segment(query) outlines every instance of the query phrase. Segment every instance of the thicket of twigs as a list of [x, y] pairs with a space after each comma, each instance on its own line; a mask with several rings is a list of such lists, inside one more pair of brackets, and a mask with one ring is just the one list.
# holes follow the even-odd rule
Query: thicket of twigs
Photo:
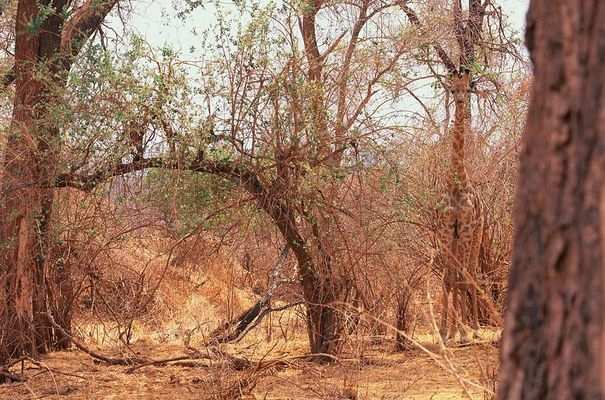
[[[480, 319], [484, 328], [499, 328], [511, 251], [513, 197], [519, 138], [524, 121], [529, 83], [526, 62], [500, 8], [488, 1], [479, 15], [474, 8], [463, 11], [442, 1], [400, 2], [363, 1], [314, 5], [236, 4], [242, 22], [217, 11], [215, 28], [198, 44], [201, 60], [192, 61], [168, 47], [157, 48], [136, 34], [118, 35], [113, 30], [91, 37], [60, 80], [44, 60], [33, 66], [32, 78], [46, 91], [32, 121], [22, 121], [11, 100], [20, 98], [11, 67], [14, 35], [2, 33], [0, 122], [2, 161], [0, 172], [0, 231], [3, 235], [0, 283], [22, 273], [11, 271], [14, 238], [7, 236], [29, 210], [19, 199], [23, 195], [49, 219], [32, 226], [30, 246], [44, 261], [40, 280], [31, 279], [31, 303], [45, 305], [29, 317], [64, 344], [72, 344], [101, 363], [126, 367], [130, 373], [151, 366], [202, 366], [209, 371], [199, 382], [213, 399], [239, 398], [253, 389], [258, 380], [301, 361], [368, 362], [367, 352], [419, 350], [428, 354], [466, 386], [444, 354], [441, 358], [420, 343], [420, 335], [435, 335], [443, 270], [435, 240], [437, 202], [448, 186], [453, 105], [448, 81], [461, 72], [472, 75], [469, 129], [466, 140], [466, 169], [486, 209], [486, 222], [476, 285], [479, 289]], [[43, 368], [33, 356], [0, 354], [9, 364], [0, 367], [0, 382], [24, 378], [15, 372], [20, 362]], [[135, 348], [140, 342], [181, 345], [183, 354], [157, 359]], [[275, 341], [293, 345], [298, 340], [307, 344], [289, 357], [275, 358], [269, 349]], [[0, 26], [13, 26], [18, 9], [12, 4], [0, 13]], [[359, 395], [347, 384], [337, 393], [319, 393], [326, 398], [355, 398]], [[252, 358], [230, 352], [238, 342], [259, 350]], [[178, 15], [184, 22], [199, 4], [188, 1]], [[0, 297], [6, 306], [25, 303], [11, 300], [8, 289]], [[469, 28], [480, 15], [481, 40]], [[22, 320], [2, 311], [7, 324]], [[466, 28], [472, 50], [459, 34]], [[127, 31], [128, 23], [120, 7], [119, 19]], [[111, 355], [97, 349], [113, 347]]]

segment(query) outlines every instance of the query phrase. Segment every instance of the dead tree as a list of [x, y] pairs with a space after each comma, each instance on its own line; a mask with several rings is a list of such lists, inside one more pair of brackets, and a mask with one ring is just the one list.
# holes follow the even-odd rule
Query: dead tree
[[258, 325], [267, 314], [273, 311], [271, 307], [271, 301], [276, 291], [280, 286], [283, 281], [281, 278], [283, 267], [287, 259], [289, 247], [286, 245], [282, 250], [271, 272], [268, 290], [255, 304], [243, 312], [237, 317], [231, 321], [229, 321], [216, 329], [210, 334], [209, 343], [226, 343], [240, 340], [244, 336], [251, 330]]

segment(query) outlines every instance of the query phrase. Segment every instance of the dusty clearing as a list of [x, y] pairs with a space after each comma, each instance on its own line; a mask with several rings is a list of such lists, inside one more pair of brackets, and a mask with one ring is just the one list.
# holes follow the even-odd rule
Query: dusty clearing
[[[292, 361], [287, 367], [283, 366], [263, 373], [251, 393], [243, 394], [242, 399], [319, 399], [453, 399], [468, 398], [458, 379], [467, 380], [466, 387], [474, 399], [489, 398], [487, 394], [467, 381], [486, 386], [494, 372], [497, 361], [497, 349], [490, 344], [478, 344], [473, 346], [449, 349], [448, 359], [451, 363], [450, 371], [444, 370], [428, 355], [419, 350], [398, 353], [384, 352], [384, 349], [367, 351], [362, 359], [347, 359], [332, 365], [321, 365], [300, 361]], [[132, 373], [127, 373], [127, 367], [108, 366], [97, 363], [84, 353], [73, 351], [53, 353], [43, 358], [41, 366], [37, 367], [25, 361], [25, 373], [29, 378], [28, 382], [0, 386], [0, 398], [14, 399], [224, 399], [237, 397], [229, 397], [227, 387], [237, 387], [239, 381], [243, 381], [255, 371], [238, 372], [204, 365], [195, 366], [171, 365], [144, 367]], [[151, 355], [155, 358], [165, 358], [183, 353], [182, 347], [169, 345], [148, 347], [134, 345], [134, 349]], [[279, 351], [266, 359], [286, 358]], [[438, 362], [448, 362], [442, 358]]]

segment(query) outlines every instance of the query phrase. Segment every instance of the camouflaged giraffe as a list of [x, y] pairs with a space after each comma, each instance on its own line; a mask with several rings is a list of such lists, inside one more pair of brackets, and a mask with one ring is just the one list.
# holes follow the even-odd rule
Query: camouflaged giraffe
[[[460, 332], [462, 342], [469, 342], [467, 324], [473, 328], [473, 338], [478, 338], [478, 310], [477, 289], [475, 285], [479, 263], [479, 252], [483, 238], [484, 216], [480, 200], [469, 181], [465, 167], [465, 139], [470, 133], [470, 114], [468, 97], [470, 92], [470, 81], [469, 70], [463, 70], [450, 76], [450, 87], [455, 103], [455, 119], [452, 132], [451, 155], [451, 166], [447, 190], [444, 194], [437, 208], [438, 213], [436, 239], [439, 260], [443, 270], [443, 306], [440, 333], [445, 343], [449, 339], [455, 339], [456, 331]], [[450, 311], [450, 293], [452, 297], [452, 306], [455, 314], [448, 332], [448, 315]], [[471, 297], [471, 307], [467, 302], [467, 292]]]

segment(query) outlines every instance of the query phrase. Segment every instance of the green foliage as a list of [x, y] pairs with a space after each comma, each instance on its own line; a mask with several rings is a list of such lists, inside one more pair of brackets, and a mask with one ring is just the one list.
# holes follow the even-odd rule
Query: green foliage
[[166, 138], [159, 135], [159, 131], [163, 129], [162, 120], [172, 124], [177, 136], [171, 139], [184, 158], [191, 157], [207, 139], [201, 136], [209, 132], [202, 130], [195, 130], [204, 116], [194, 112], [198, 96], [190, 78], [190, 74], [179, 60], [180, 54], [165, 45], [156, 52], [139, 36], [132, 35], [126, 48], [117, 53], [99, 44], [94, 44], [87, 47], [70, 75], [68, 93], [68, 105], [72, 111], [71, 125], [64, 132], [71, 159], [89, 157], [74, 163], [79, 164], [97, 163], [100, 157], [107, 162], [121, 161], [133, 151], [128, 135], [133, 129], [145, 131], [145, 150], [157, 155], [167, 148]]
[[26, 29], [29, 34], [36, 34], [49, 17], [55, 13], [55, 10], [53, 6], [49, 4], [50, 5], [39, 4], [39, 10], [38, 14], [34, 16], [32, 20], [27, 24]]
[[145, 192], [143, 200], [157, 209], [178, 228], [178, 235], [184, 235], [200, 228], [209, 230], [225, 224], [233, 213], [232, 209], [224, 208], [236, 188], [233, 184], [219, 177], [203, 174], [179, 171], [151, 170], [145, 177]]
[[[433, 40], [443, 41], [440, 30], [421, 32], [399, 24], [399, 19], [377, 14], [362, 30], [354, 47], [348, 43], [357, 10], [349, 13], [348, 4], [325, 4], [317, 21], [317, 40], [324, 68], [319, 83], [308, 78], [309, 62], [300, 36], [298, 20], [314, 6], [307, 0], [284, 3], [239, 0], [228, 6], [213, 1], [179, 0], [177, 14], [183, 21], [198, 8], [213, 7], [215, 22], [210, 29], [195, 33], [200, 40], [184, 52], [202, 56], [198, 60], [167, 45], [151, 45], [141, 36], [135, 34], [110, 41], [89, 43], [83, 50], [69, 76], [68, 89], [56, 96], [66, 99], [47, 114], [61, 129], [61, 169], [85, 173], [136, 160], [134, 136], [141, 135], [144, 157], [163, 159], [173, 166], [186, 165], [202, 156], [206, 162], [239, 163], [254, 172], [297, 210], [308, 208], [315, 212], [325, 206], [324, 193], [348, 183], [355, 172], [381, 171], [376, 180], [378, 193], [391, 195], [396, 214], [410, 216], [435, 198], [427, 171], [434, 166], [419, 155], [389, 152], [398, 146], [430, 148], [444, 116], [443, 87], [434, 74], [444, 72], [434, 54]], [[234, 184], [220, 177], [181, 171], [144, 171], [144, 200], [165, 215], [178, 221], [179, 233], [184, 234], [200, 226], [211, 230], [229, 222], [232, 210], [220, 210], [237, 192]], [[476, 57], [482, 61], [469, 66], [476, 77], [503, 80], [502, 65], [483, 57]], [[343, 124], [350, 122], [340, 137], [336, 138], [340, 85], [347, 87]], [[327, 135], [329, 151], [344, 146], [342, 163], [336, 166], [322, 160]], [[52, 7], [44, 7], [28, 28], [36, 32], [53, 12]], [[280, 156], [290, 151], [283, 167], [287, 171], [284, 185], [271, 185], [283, 177], [277, 167]], [[347, 76], [340, 76], [348, 48], [353, 50]], [[413, 167], [420, 176], [414, 186], [406, 172]], [[390, 63], [402, 48], [403, 56]], [[392, 155], [394, 167], [385, 162]], [[320, 107], [313, 106], [315, 99], [320, 99]], [[486, 122], [495, 116], [485, 114]], [[257, 210], [244, 210], [256, 216]], [[388, 72], [376, 76], [388, 66]]]

